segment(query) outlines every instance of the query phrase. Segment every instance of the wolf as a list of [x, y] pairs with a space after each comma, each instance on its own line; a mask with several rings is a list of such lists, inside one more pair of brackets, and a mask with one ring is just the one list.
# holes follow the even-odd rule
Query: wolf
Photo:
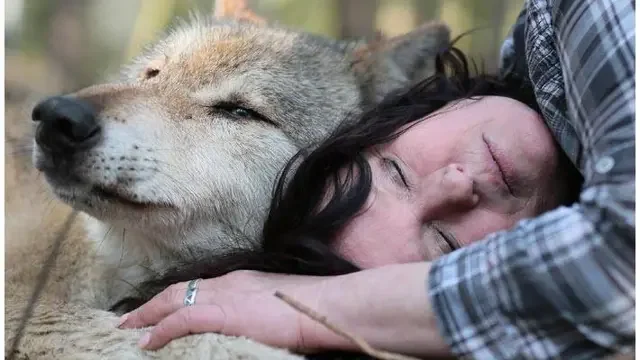
[[[322, 139], [344, 119], [380, 101], [386, 95], [435, 72], [435, 55], [449, 44], [449, 27], [439, 22], [425, 24], [402, 36], [364, 40], [335, 40], [269, 23], [251, 11], [245, 1], [216, 1], [213, 16], [195, 16], [180, 22], [129, 64], [116, 79], [66, 95], [49, 97], [33, 107], [32, 118], [35, 123], [33, 163], [49, 188], [48, 194], [36, 193], [32, 184], [22, 184], [14, 189], [29, 203], [23, 214], [12, 213], [7, 233], [5, 282], [5, 355], [25, 359], [157, 359], [161, 358], [294, 359], [298, 356], [244, 339], [212, 334], [193, 335], [176, 340], [157, 352], [141, 351], [135, 344], [143, 330], [117, 330], [117, 303], [136, 291], [136, 285], [153, 278], [177, 262], [187, 262], [237, 249], [260, 247], [260, 230], [271, 199], [271, 190], [281, 168], [297, 151]], [[55, 264], [47, 268], [48, 280], [27, 323], [21, 343], [14, 351], [9, 353], [28, 302], [50, 252], [58, 253]], [[78, 212], [59, 248], [54, 234]]]

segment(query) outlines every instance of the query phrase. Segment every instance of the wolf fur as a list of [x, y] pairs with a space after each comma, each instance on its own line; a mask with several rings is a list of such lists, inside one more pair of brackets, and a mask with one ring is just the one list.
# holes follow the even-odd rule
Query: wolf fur
[[8, 352], [40, 271], [51, 251], [57, 231], [73, 207], [81, 214], [64, 240], [54, 267], [48, 270], [49, 280], [26, 327], [16, 359], [162, 359], [166, 358], [267, 359], [293, 359], [297, 356], [244, 339], [212, 334], [194, 335], [175, 340], [157, 352], [141, 351], [135, 344], [143, 330], [117, 330], [117, 314], [108, 311], [113, 305], [135, 291], [136, 285], [169, 268], [172, 264], [226, 251], [235, 248], [258, 248], [262, 223], [268, 207], [274, 179], [285, 162], [300, 148], [314, 143], [334, 129], [341, 120], [380, 100], [386, 94], [434, 72], [434, 53], [448, 45], [449, 29], [440, 23], [426, 24], [405, 35], [371, 42], [334, 40], [269, 24], [250, 11], [242, 1], [218, 1], [214, 18], [197, 17], [179, 24], [125, 68], [121, 77], [105, 84], [88, 87], [69, 95], [94, 106], [100, 126], [100, 141], [91, 148], [57, 160], [45, 149], [35, 145], [32, 161], [43, 175], [50, 191], [42, 193], [33, 173], [7, 190], [17, 197], [13, 208], [8, 207], [6, 245], [5, 347]]

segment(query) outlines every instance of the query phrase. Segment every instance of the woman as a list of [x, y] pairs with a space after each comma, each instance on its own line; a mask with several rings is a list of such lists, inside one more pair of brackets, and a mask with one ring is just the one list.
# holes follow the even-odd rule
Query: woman
[[[122, 320], [125, 327], [158, 324], [140, 343], [147, 348], [158, 348], [171, 338], [193, 332], [212, 331], [248, 336], [269, 344], [307, 351], [321, 349], [354, 349], [353, 345], [287, 307], [271, 295], [279, 289], [334, 319], [381, 349], [417, 355], [463, 355], [484, 358], [545, 358], [572, 357], [595, 358], [617, 350], [628, 350], [633, 342], [635, 308], [633, 262], [634, 149], [633, 118], [633, 4], [627, 1], [599, 2], [529, 0], [516, 29], [513, 45], [526, 51], [525, 71], [530, 75], [544, 118], [569, 157], [587, 176], [578, 205], [561, 207], [530, 220], [516, 222], [564, 202], [563, 191], [554, 191], [547, 180], [559, 174], [542, 133], [522, 104], [535, 108], [533, 98], [513, 102], [514, 81], [502, 84], [494, 78], [438, 75], [405, 94], [393, 96], [379, 108], [364, 115], [358, 124], [344, 127], [303, 161], [278, 198], [265, 228], [265, 259], [271, 254], [297, 255], [286, 267], [305, 266], [308, 273], [329, 268], [336, 273], [356, 270], [332, 254], [337, 253], [368, 269], [341, 276], [300, 276], [239, 272], [201, 282], [194, 307], [182, 307], [187, 283], [175, 285]], [[512, 231], [496, 233], [481, 241], [429, 262], [396, 263], [432, 258], [515, 222]], [[380, 212], [396, 215], [401, 226], [384, 235], [389, 226], [369, 231], [379, 223]], [[527, 141], [543, 143], [540, 153], [517, 153], [518, 149], [535, 149]], [[506, 118], [517, 118], [525, 129], [507, 126]], [[491, 136], [498, 129], [510, 132], [507, 140]], [[447, 131], [436, 132], [434, 125], [438, 120]], [[477, 224], [469, 214], [487, 217]], [[420, 152], [434, 143], [439, 145], [426, 154]], [[431, 118], [405, 126], [429, 113]], [[447, 197], [439, 184], [456, 195]], [[423, 196], [436, 196], [436, 202], [425, 201]], [[468, 100], [470, 95], [483, 96], [481, 100]], [[322, 169], [321, 177], [308, 169]], [[280, 242], [273, 240], [278, 233], [284, 234]], [[455, 133], [456, 144], [446, 138]], [[463, 115], [473, 126], [460, 121]], [[514, 162], [524, 156], [526, 164]]]
[[[454, 48], [438, 58], [439, 70], [437, 74], [407, 91], [392, 95], [378, 106], [364, 113], [359, 120], [340, 128], [305, 159], [290, 180], [283, 195], [284, 179], [279, 183], [265, 228], [264, 236], [266, 249], [277, 249], [284, 244], [298, 245], [303, 238], [328, 244], [331, 249], [362, 268], [434, 259], [438, 256], [469, 244], [495, 231], [509, 228], [521, 219], [532, 217], [563, 204], [575, 202], [580, 186], [579, 174], [562, 154], [535, 108], [533, 92], [517, 83], [503, 82], [494, 77], [470, 75], [464, 55]], [[291, 162], [282, 179], [291, 171]]]

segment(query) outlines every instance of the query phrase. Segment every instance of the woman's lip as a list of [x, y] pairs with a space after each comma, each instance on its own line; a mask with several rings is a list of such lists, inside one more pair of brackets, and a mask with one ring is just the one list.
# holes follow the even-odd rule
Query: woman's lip
[[491, 141], [487, 139], [483, 133], [482, 138], [491, 156], [493, 161], [496, 165], [501, 176], [503, 182], [511, 194], [514, 195], [513, 190], [507, 180], [508, 176], [505, 172], [504, 160], [502, 160], [500, 156], [495, 152], [495, 145]]

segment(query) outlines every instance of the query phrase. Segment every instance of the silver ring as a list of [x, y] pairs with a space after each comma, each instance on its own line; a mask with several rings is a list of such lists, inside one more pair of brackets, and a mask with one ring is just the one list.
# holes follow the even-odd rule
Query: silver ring
[[189, 281], [187, 287], [185, 297], [183, 302], [185, 306], [191, 306], [195, 304], [195, 300], [198, 288], [197, 289], [198, 282], [202, 279], [198, 278], [200, 279], [196, 279]]

